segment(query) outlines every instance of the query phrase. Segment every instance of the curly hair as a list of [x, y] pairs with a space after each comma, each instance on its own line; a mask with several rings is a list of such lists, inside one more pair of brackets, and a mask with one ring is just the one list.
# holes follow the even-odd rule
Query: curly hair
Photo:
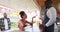
[[22, 19], [23, 17], [25, 14], [25, 13], [26, 12], [22, 11], [18, 14], [21, 16]]

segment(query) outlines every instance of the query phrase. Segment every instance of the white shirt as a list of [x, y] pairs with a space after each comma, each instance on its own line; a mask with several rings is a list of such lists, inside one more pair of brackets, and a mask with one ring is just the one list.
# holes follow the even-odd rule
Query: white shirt
[[8, 24], [7, 19], [4, 19], [5, 29], [8, 29]]
[[52, 6], [49, 10], [48, 8], [47, 15], [50, 19], [46, 24], [47, 27], [53, 24], [54, 24], [54, 32], [58, 32], [58, 28], [55, 22], [56, 22], [57, 12], [56, 14], [56, 9], [53, 7]]
[[56, 18], [57, 16], [56, 9], [53, 7], [49, 8], [47, 11], [47, 15], [50, 19], [49, 20], [46, 24], [47, 27], [55, 23], [56, 22]]

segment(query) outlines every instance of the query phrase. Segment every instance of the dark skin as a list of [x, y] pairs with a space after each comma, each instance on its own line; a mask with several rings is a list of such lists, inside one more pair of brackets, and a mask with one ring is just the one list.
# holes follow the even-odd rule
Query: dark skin
[[46, 29], [44, 28], [48, 26], [42, 24], [38, 27], [42, 30]]
[[[27, 17], [27, 15], [25, 13], [22, 19], [25, 20]], [[28, 24], [32, 25], [33, 24], [27, 21], [27, 25]]]
[[7, 18], [7, 14], [5, 12], [4, 14], [4, 18]]
[[[51, 8], [52, 6], [52, 1], [50, 0], [46, 0], [45, 5], [45, 10], [46, 8], [45, 13], [47, 13], [47, 9]], [[43, 30], [48, 26], [42, 24], [38, 27]]]
[[[32, 22], [31, 23], [27, 21], [25, 24], [25, 25], [29, 25], [28, 24], [32, 26], [33, 24], [33, 18], [36, 18], [34, 17], [36, 16], [32, 17]], [[19, 27], [23, 32], [24, 30], [24, 26], [20, 20], [19, 22], [21, 23], [18, 25], [23, 25]], [[27, 16], [25, 13], [23, 17], [22, 15], [22, 20], [26, 21], [25, 18], [26, 20]]]
[[[7, 14], [5, 13], [3, 14], [4, 18], [7, 18]], [[0, 30], [1, 32], [1, 27]]]

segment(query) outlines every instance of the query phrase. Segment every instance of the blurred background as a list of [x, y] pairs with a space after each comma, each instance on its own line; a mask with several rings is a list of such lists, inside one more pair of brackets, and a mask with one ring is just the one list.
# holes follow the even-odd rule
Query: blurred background
[[[18, 29], [18, 20], [21, 19], [19, 15], [20, 10], [21, 11], [25, 11], [27, 15], [27, 19], [30, 23], [32, 21], [32, 17], [35, 16], [37, 17], [33, 19], [35, 20], [33, 21], [40, 21], [41, 23], [41, 18], [45, 17], [43, 16], [44, 14], [43, 10], [44, 12], [44, 2], [47, 0], [0, 0], [0, 18], [3, 17], [3, 13], [6, 12], [11, 21], [11, 28], [12, 30], [17, 29]], [[60, 0], [52, 0], [53, 2], [54, 7], [56, 8], [58, 16], [57, 14], [57, 24], [60, 31]], [[58, 5], [59, 5], [59, 6], [58, 7]]]

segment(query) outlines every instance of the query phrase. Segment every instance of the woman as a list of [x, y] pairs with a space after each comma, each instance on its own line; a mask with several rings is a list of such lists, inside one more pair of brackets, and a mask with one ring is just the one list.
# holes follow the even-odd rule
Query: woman
[[[25, 12], [23, 11], [22, 11], [18, 14], [20, 15], [22, 19], [19, 20], [18, 25], [18, 26], [21, 31], [25, 31], [24, 27], [25, 28], [29, 23], [32, 27], [32, 25], [34, 23], [31, 23], [26, 20], [27, 16]], [[32, 21], [33, 22], [33, 18], [34, 18], [33, 16]]]

